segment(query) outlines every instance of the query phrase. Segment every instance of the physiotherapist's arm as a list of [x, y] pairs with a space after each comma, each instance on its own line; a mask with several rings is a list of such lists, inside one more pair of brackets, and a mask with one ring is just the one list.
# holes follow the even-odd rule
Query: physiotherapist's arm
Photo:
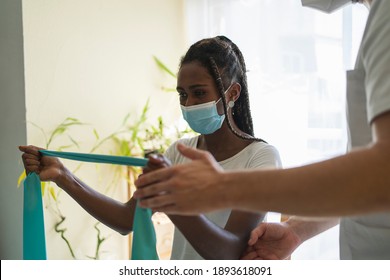
[[390, 111], [375, 118], [372, 124], [374, 137], [374, 143], [370, 146], [353, 151], [346, 155], [306, 166], [281, 170], [253, 171], [247, 170], [228, 172], [222, 171], [208, 153], [181, 146], [177, 146], [183, 154], [194, 160], [190, 163], [156, 171], [141, 177], [136, 183], [139, 188], [134, 196], [138, 198], [150, 197], [141, 202], [142, 206], [169, 213], [192, 214], [226, 208], [233, 208], [254, 211], [273, 211], [287, 214], [305, 216], [332, 216], [349, 215], [390, 210]]
[[[365, 212], [384, 211], [390, 210], [390, 111], [374, 119], [372, 126], [375, 140], [372, 146], [353, 151], [346, 155], [318, 163], [297, 168], [264, 172], [256, 172], [244, 171], [240, 174], [236, 172], [221, 175], [231, 190], [225, 203], [229, 205], [235, 202], [241, 209], [256, 210], [269, 210], [298, 215], [334, 216], [360, 214]], [[243, 179], [247, 183], [245, 189], [246, 196], [236, 196], [233, 186], [240, 183]], [[251, 185], [262, 185], [262, 188], [256, 188]]]

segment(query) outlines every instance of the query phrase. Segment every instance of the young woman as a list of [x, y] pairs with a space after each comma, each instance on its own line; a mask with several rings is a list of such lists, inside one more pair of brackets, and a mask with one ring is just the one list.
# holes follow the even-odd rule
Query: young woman
[[[281, 165], [278, 153], [275, 148], [254, 136], [246, 77], [246, 66], [242, 55], [237, 46], [226, 37], [219, 37], [204, 39], [192, 45], [180, 62], [177, 85], [183, 116], [193, 130], [201, 135], [188, 139], [178, 141], [189, 146], [208, 151], [217, 161], [220, 167], [226, 170], [250, 168], [277, 168]], [[233, 210], [225, 210], [205, 215], [187, 216], [170, 215], [169, 217], [175, 225], [174, 239], [171, 259], [238, 259], [244, 250], [251, 231], [264, 217], [265, 213], [252, 213]], [[87, 211], [97, 219], [122, 234], [128, 234], [132, 229], [135, 200], [131, 199], [125, 203], [121, 203], [95, 191], [69, 172], [58, 159], [39, 156], [38, 148], [33, 146], [23, 146], [19, 149], [24, 152], [23, 161], [27, 172], [38, 172], [42, 181], [53, 181], [70, 195]], [[187, 161], [176, 149], [174, 144], [166, 151], [165, 156], [150, 156], [148, 166], [144, 169], [145, 173], [155, 169], [183, 163]], [[222, 187], [219, 195], [224, 196]]]

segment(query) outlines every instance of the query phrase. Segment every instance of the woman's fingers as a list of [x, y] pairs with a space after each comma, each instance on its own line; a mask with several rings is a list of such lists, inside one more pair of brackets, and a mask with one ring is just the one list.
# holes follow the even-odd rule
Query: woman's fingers
[[41, 150], [44, 148], [40, 148], [32, 145], [27, 145], [29, 146], [19, 146], [19, 150], [25, 153], [26, 153], [37, 156], [41, 156], [39, 152], [39, 150]]
[[23, 163], [26, 170], [26, 173], [34, 172], [39, 173], [41, 156], [39, 152], [39, 148], [34, 146], [19, 146], [19, 150], [23, 152], [22, 157]]

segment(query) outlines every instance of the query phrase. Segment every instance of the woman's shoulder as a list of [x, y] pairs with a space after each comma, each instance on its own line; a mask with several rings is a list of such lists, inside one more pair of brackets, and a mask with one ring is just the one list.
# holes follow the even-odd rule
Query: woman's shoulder
[[265, 152], [273, 154], [279, 154], [279, 153], [276, 147], [266, 142], [262, 141], [253, 141], [248, 147], [248, 149], [254, 151], [258, 151]]
[[194, 136], [196, 137], [184, 138], [176, 140], [173, 144], [171, 144], [165, 152], [164, 154], [167, 158], [171, 160], [172, 163], [177, 162], [180, 160], [181, 154], [177, 151], [176, 147], [177, 143], [180, 143], [193, 148], [196, 148], [199, 136]]
[[173, 148], [178, 144], [176, 143], [180, 143], [190, 147], [196, 147], [198, 142], [198, 137], [200, 136], [196, 136], [192, 137], [182, 138], [177, 140], [172, 144], [170, 145], [168, 149]]
[[279, 152], [276, 147], [268, 143], [261, 141], [256, 141], [247, 147], [247, 153], [252, 156], [249, 157], [254, 163], [262, 165], [270, 165], [276, 167], [280, 167], [282, 166]]

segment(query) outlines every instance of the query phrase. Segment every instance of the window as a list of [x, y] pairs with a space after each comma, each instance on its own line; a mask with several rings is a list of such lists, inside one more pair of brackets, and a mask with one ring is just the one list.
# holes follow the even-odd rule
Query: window
[[[223, 34], [236, 43], [243, 53], [246, 62], [252, 114], [256, 136], [263, 138], [278, 149], [281, 155], [284, 167], [293, 167], [329, 158], [346, 152], [347, 140], [345, 110], [345, 70], [353, 68], [355, 59], [368, 12], [363, 5], [351, 5], [330, 15], [307, 8], [303, 8], [299, 0], [272, 1], [268, 0], [186, 0], [189, 40], [191, 44], [199, 39]], [[334, 228], [302, 245], [291, 258], [296, 259], [338, 259], [338, 229]]]

